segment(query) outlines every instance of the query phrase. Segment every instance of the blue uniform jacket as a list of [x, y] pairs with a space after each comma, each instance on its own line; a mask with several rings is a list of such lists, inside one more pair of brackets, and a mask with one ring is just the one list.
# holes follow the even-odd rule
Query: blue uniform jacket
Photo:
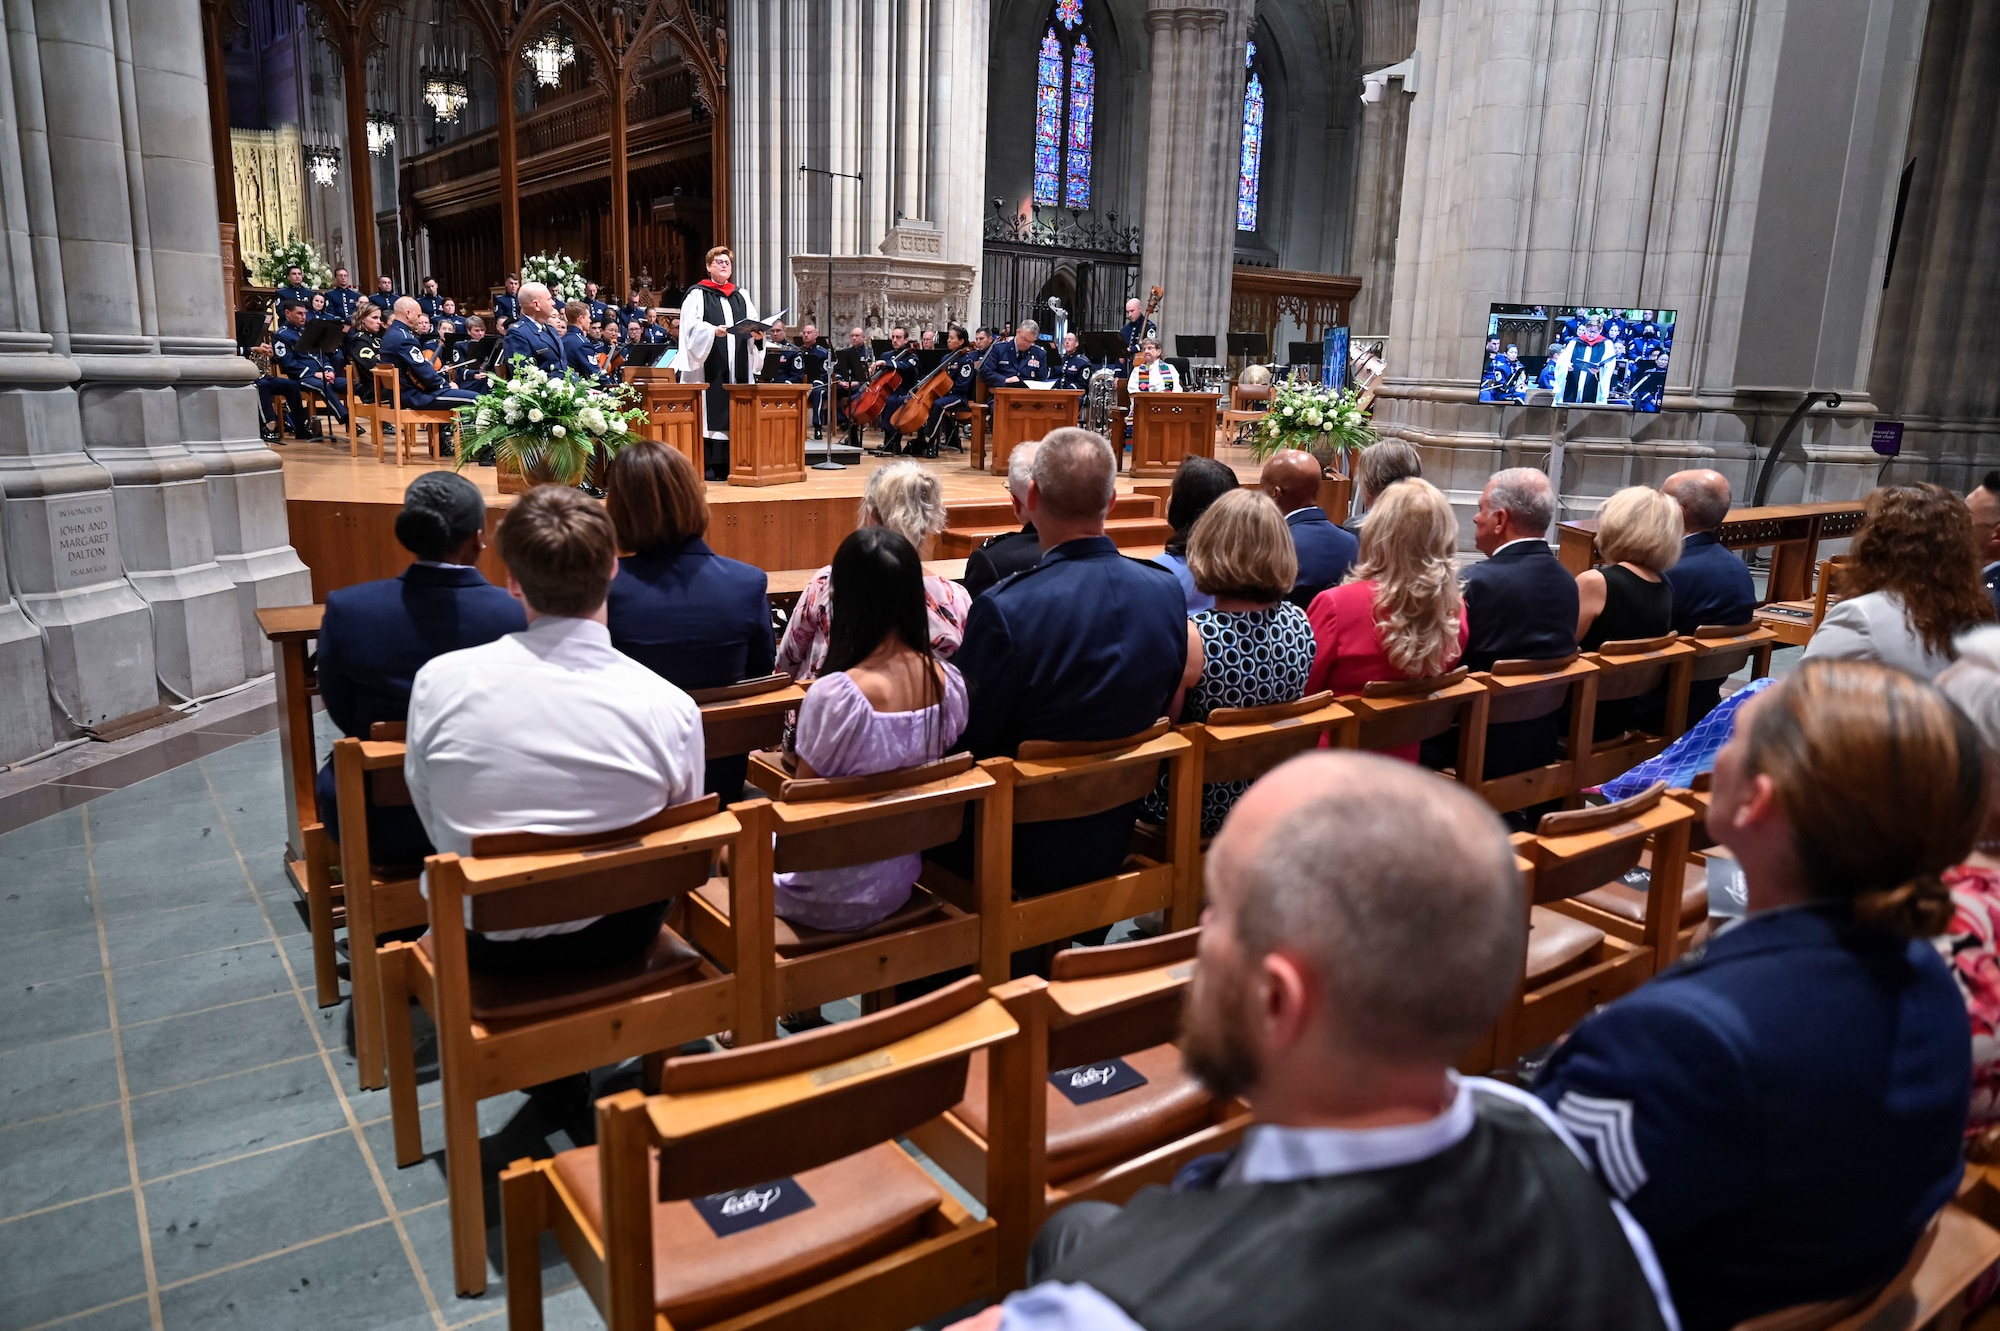
[[[1012, 756], [1025, 740], [1093, 740], [1117, 738], [1144, 730], [1165, 715], [1187, 661], [1187, 614], [1182, 590], [1170, 571], [1123, 556], [1107, 536], [1069, 541], [1045, 554], [1034, 567], [1006, 578], [972, 603], [961, 647], [953, 659], [967, 685], [970, 716], [960, 743], [979, 757]], [[1019, 827], [1015, 836], [1015, 892], [1026, 897], [1115, 873], [1126, 855], [1138, 802], [1097, 815]]]
[[273, 301], [280, 309], [287, 304], [298, 304], [310, 308], [311, 297], [316, 293], [316, 289], [306, 285], [295, 286], [288, 284], [276, 287]]
[[524, 318], [511, 325], [504, 336], [501, 357], [504, 364], [510, 367], [516, 355], [526, 357], [541, 370], [552, 375], [560, 375], [565, 363], [564, 348], [552, 330], [530, 318]]
[[368, 295], [367, 299], [381, 309], [385, 316], [392, 313], [394, 302], [401, 296], [392, 290], [386, 293], [377, 291]]
[[1057, 386], [1066, 389], [1086, 389], [1095, 368], [1087, 355], [1079, 351], [1060, 357], [1056, 364]]
[[494, 297], [493, 311], [496, 317], [504, 317], [511, 323], [520, 318], [520, 308], [518, 295], [511, 295], [504, 292]]
[[442, 373], [421, 354], [422, 349], [417, 337], [406, 325], [392, 322], [381, 340], [379, 359], [382, 364], [396, 366], [402, 381], [401, 392], [405, 407], [420, 408], [429, 406], [439, 393], [449, 390], [451, 386]]
[[[521, 605], [503, 589], [490, 584], [475, 568], [412, 564], [400, 577], [358, 584], [328, 593], [317, 649], [317, 675], [328, 716], [345, 736], [366, 739], [373, 723], [405, 721], [414, 677], [423, 664], [443, 653], [484, 644], [527, 627]], [[384, 862], [421, 858], [430, 848], [412, 808], [393, 806], [374, 811], [370, 819], [371, 849]], [[315, 780], [320, 814], [331, 835], [338, 836], [331, 757]]]
[[300, 351], [298, 345], [304, 330], [286, 324], [276, 331], [272, 344], [273, 364], [288, 378], [306, 383], [327, 393], [334, 392], [334, 386], [320, 376], [334, 368], [326, 359]]
[[[751, 565], [718, 555], [698, 537], [681, 546], [649, 549], [621, 558], [608, 600], [609, 629], [614, 647], [685, 690], [716, 687], [771, 673], [775, 648], [765, 572]], [[720, 792], [727, 801], [740, 793], [747, 773], [747, 754], [709, 761], [705, 790]]]
[[1970, 1044], [1964, 1001], [1932, 943], [1847, 926], [1825, 907], [1766, 911], [1718, 934], [1701, 954], [1581, 1022], [1543, 1069], [1535, 1089], [1590, 1151], [1599, 1173], [1649, 1233], [1687, 1331], [1724, 1327], [1778, 1307], [1839, 1297], [1877, 1286], [1895, 1275], [1933, 1214], [1956, 1191], [1970, 1090]]
[[1309, 604], [1311, 596], [1341, 581], [1358, 557], [1358, 538], [1331, 521], [1325, 511], [1317, 506], [1308, 506], [1286, 514], [1298, 559], [1298, 573], [1293, 592]]
[[[1024, 353], [1011, 338], [993, 344], [980, 367], [980, 376], [990, 388], [1011, 386], [1018, 387], [1030, 380], [1040, 381], [1053, 379], [1048, 350], [1039, 344], [1031, 345]], [[1007, 384], [1008, 378], [1016, 378], [1022, 382], [1012, 385]]]
[[362, 297], [356, 288], [335, 286], [325, 292], [327, 314], [344, 322], [351, 322]]
[[570, 328], [563, 334], [561, 341], [564, 367], [586, 379], [595, 380], [602, 376], [595, 359], [595, 352], [591, 341], [576, 329]]
[[770, 382], [796, 384], [805, 383], [805, 355], [795, 343], [767, 343], [765, 359], [765, 374]]
[[442, 296], [425, 293], [415, 296], [416, 302], [426, 317], [434, 322], [438, 317], [442, 302]]
[[1756, 592], [1749, 569], [1740, 557], [1720, 544], [1714, 532], [1701, 532], [1685, 536], [1679, 561], [1663, 574], [1673, 596], [1672, 627], [1677, 633], [1690, 634], [1703, 625], [1731, 626], [1748, 623], [1754, 616]]

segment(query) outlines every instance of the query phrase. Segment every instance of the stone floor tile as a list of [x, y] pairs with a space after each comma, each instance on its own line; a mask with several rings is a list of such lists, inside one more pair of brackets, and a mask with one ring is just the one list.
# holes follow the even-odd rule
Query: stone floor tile
[[19, 985], [35, 984], [100, 971], [102, 964], [99, 935], [94, 921], [66, 928], [29, 933], [0, 935], [0, 982]]
[[233, 1327], [267, 1331], [426, 1331], [435, 1326], [420, 1287], [391, 1224], [384, 1223], [222, 1274], [161, 1292], [164, 1325], [170, 1331], [205, 1331]]
[[272, 930], [257, 902], [246, 899], [192, 905], [105, 920], [105, 933], [111, 964], [115, 969], [229, 947], [268, 941]]
[[271, 940], [257, 942], [114, 970], [112, 977], [121, 1024], [132, 1024], [292, 990], [291, 979], [279, 955], [279, 945]]
[[0, 983], [0, 1052], [109, 1028], [104, 977], [101, 972], [33, 984]]
[[0, 1056], [0, 1125], [20, 1123], [119, 1098], [116, 1056], [112, 1035], [106, 1032], [29, 1046]]
[[12, 937], [34, 933], [95, 926], [96, 917], [86, 879], [39, 891], [23, 890], [10, 884], [0, 883], [0, 936]]
[[132, 1102], [133, 1133], [142, 1181], [346, 1127], [346, 1118], [319, 1057], [308, 1057], [139, 1098]]
[[219, 1009], [126, 1028], [122, 1033], [128, 1082], [134, 1096], [318, 1051], [293, 995], [285, 994]]
[[29, 1124], [0, 1129], [0, 1219], [130, 1186], [122, 1112], [117, 1104], [111, 1104]]
[[12, 1220], [0, 1226], [0, 1331], [14, 1331], [146, 1291], [146, 1279], [134, 1200], [127, 1192]]

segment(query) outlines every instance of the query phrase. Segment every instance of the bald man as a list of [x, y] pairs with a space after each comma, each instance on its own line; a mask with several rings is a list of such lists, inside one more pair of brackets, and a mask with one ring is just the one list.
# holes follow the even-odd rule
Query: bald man
[[1996, 608], [2000, 610], [2000, 471], [1988, 471], [1982, 482], [1965, 497], [1974, 527], [1975, 542], [1983, 568], [1983, 579]]
[[470, 390], [452, 387], [443, 373], [422, 353], [421, 334], [428, 328], [428, 322], [416, 298], [402, 296], [393, 302], [390, 325], [381, 342], [379, 364], [396, 367], [401, 383], [401, 397], [404, 405], [413, 408], [449, 408], [476, 402], [478, 395]]
[[1273, 499], [1284, 516], [1292, 535], [1298, 559], [1298, 578], [1288, 600], [1304, 610], [1318, 593], [1339, 583], [1358, 558], [1358, 538], [1333, 522], [1318, 502], [1323, 469], [1315, 456], [1300, 450], [1285, 450], [1271, 456], [1260, 473], [1260, 488]]
[[1180, 1043], [1187, 1066], [1217, 1095], [1246, 1097], [1256, 1118], [1236, 1150], [1195, 1162], [1169, 1188], [1149, 1187], [1122, 1207], [1087, 1200], [1056, 1212], [1035, 1242], [1027, 1288], [955, 1331], [1240, 1329], [1299, 1331], [1324, 1327], [1663, 1328], [1670, 1305], [1650, 1241], [1592, 1174], [1577, 1143], [1534, 1096], [1491, 1079], [1458, 1076], [1453, 1065], [1512, 1001], [1527, 951], [1521, 889], [1501, 822], [1472, 794], [1407, 764], [1372, 754], [1326, 753], [1294, 759], [1257, 783], [1237, 802], [1205, 859], [1207, 904]]
[[554, 307], [552, 294], [546, 284], [528, 281], [519, 288], [520, 317], [511, 324], [504, 337], [500, 357], [502, 364], [510, 366], [517, 357], [525, 358], [547, 373], [560, 376], [564, 365], [564, 348], [558, 335], [551, 326]]
[[1710, 469], [1681, 470], [1667, 478], [1661, 488], [1682, 508], [1684, 527], [1683, 551], [1678, 562], [1666, 572], [1666, 580], [1673, 594], [1673, 629], [1688, 635], [1703, 625], [1739, 625], [1752, 621], [1757, 598], [1750, 572], [1739, 556], [1720, 545], [1717, 533], [1731, 507], [1731, 485], [1723, 475]]

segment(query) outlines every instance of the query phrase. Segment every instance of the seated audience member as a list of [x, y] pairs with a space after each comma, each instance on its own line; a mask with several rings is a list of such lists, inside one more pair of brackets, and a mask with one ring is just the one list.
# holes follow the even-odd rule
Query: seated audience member
[[[621, 558], [607, 599], [607, 625], [613, 646], [684, 690], [713, 688], [772, 673], [774, 649], [766, 573], [756, 567], [717, 555], [704, 540], [711, 516], [702, 479], [684, 454], [652, 440], [637, 440], [623, 448], [608, 465], [606, 505], [621, 547], [634, 552]], [[730, 802], [741, 795], [749, 758], [741, 754], [709, 759], [703, 787]]]
[[[934, 536], [944, 529], [946, 513], [941, 484], [934, 473], [913, 460], [885, 464], [869, 476], [861, 507], [859, 527], [882, 526], [901, 534], [921, 556]], [[777, 653], [777, 668], [804, 682], [817, 677], [830, 642], [831, 566], [818, 570], [799, 598]], [[972, 598], [965, 588], [937, 573], [925, 572], [924, 581], [933, 650], [940, 659], [951, 659], [960, 646]]]
[[1182, 587], [1188, 613], [1213, 607], [1213, 600], [1196, 587], [1188, 562], [1187, 545], [1193, 526], [1216, 500], [1240, 487], [1233, 468], [1211, 458], [1191, 454], [1178, 465], [1171, 487], [1166, 514], [1171, 534], [1162, 553], [1153, 557], [1152, 562], [1172, 572]]
[[1865, 520], [1838, 575], [1839, 603], [1833, 604], [1805, 647], [1804, 659], [1876, 660], [1926, 679], [1933, 678], [1953, 660], [1952, 638], [1964, 630], [1995, 619], [1997, 613], [1981, 573], [1982, 554], [1975, 547], [1970, 516], [1964, 503], [1939, 485], [1923, 484], [1877, 488], [1867, 499]]
[[1372, 509], [1380, 495], [1398, 481], [1422, 475], [1421, 461], [1416, 449], [1403, 440], [1384, 439], [1364, 447], [1355, 457], [1353, 468], [1356, 504], [1350, 506], [1355, 510], [1343, 526], [1357, 537], [1368, 511]]
[[[1713, 470], [1688, 470], [1668, 476], [1661, 489], [1681, 506], [1684, 533], [1680, 558], [1663, 573], [1672, 594], [1672, 630], [1688, 636], [1705, 626], [1737, 626], [1752, 623], [1758, 598], [1751, 573], [1740, 556], [1720, 544], [1718, 532], [1731, 506], [1731, 490], [1727, 479]], [[1687, 723], [1690, 727], [1714, 708], [1721, 698], [1721, 679], [1695, 682], [1690, 689]]]
[[1289, 528], [1298, 558], [1297, 584], [1286, 598], [1301, 609], [1308, 606], [1319, 593], [1341, 582], [1358, 557], [1357, 536], [1334, 524], [1318, 501], [1323, 468], [1315, 457], [1301, 450], [1284, 450], [1270, 457], [1260, 473], [1260, 488], [1275, 501]]
[[1452, 1066], [1511, 1002], [1526, 956], [1521, 887], [1501, 824], [1470, 792], [1376, 755], [1331, 752], [1294, 759], [1254, 785], [1236, 805], [1206, 858], [1207, 907], [1181, 1041], [1185, 1062], [1215, 1094], [1247, 1098], [1256, 1118], [1235, 1150], [1192, 1163], [1170, 1189], [1148, 1187], [1122, 1207], [1086, 1200], [1057, 1211], [1037, 1237], [1028, 1267], [1031, 1284], [957, 1331], [1177, 1328], [1478, 1327], [1494, 1331], [1668, 1327], [1671, 1311], [1647, 1237], [1592, 1176], [1572, 1135], [1531, 1095], [1493, 1080], [1458, 1076]]
[[[512, 830], [554, 834], [610, 832], [698, 796], [704, 766], [700, 711], [683, 691], [613, 648], [606, 624], [606, 597], [617, 566], [617, 534], [602, 505], [572, 488], [544, 484], [517, 498], [497, 530], [498, 549], [509, 571], [508, 592], [524, 605], [527, 628], [482, 646], [440, 655], [418, 673], [411, 696], [405, 776], [418, 812], [437, 851], [465, 855], [478, 835]], [[613, 914], [518, 930], [468, 935], [468, 959], [475, 969], [516, 975], [590, 969], [640, 953], [658, 937], [668, 902], [660, 902]]]
[[[520, 606], [506, 591], [489, 583], [475, 566], [485, 543], [486, 501], [475, 485], [455, 472], [433, 471], [412, 480], [394, 526], [396, 537], [417, 559], [399, 577], [338, 588], [327, 595], [316, 660], [319, 689], [329, 717], [345, 736], [366, 740], [374, 723], [406, 720], [413, 681], [422, 666], [438, 655], [488, 643], [526, 627]], [[379, 863], [420, 863], [433, 849], [414, 808], [394, 805], [369, 810], [370, 851]], [[315, 781], [316, 805], [330, 838], [338, 839], [335, 775], [330, 754]]]
[[[1107, 741], [1142, 731], [1166, 715], [1184, 676], [1188, 646], [1185, 599], [1172, 576], [1156, 565], [1124, 558], [1103, 529], [1115, 492], [1116, 470], [1110, 444], [1101, 436], [1073, 426], [1051, 431], [1036, 453], [1025, 507], [1045, 553], [1037, 565], [974, 600], [955, 663], [964, 675], [971, 709], [964, 744], [978, 757], [1013, 756], [1024, 740]], [[1029, 824], [1016, 830], [1014, 890], [1027, 897], [1107, 876], [1123, 862], [1140, 804], [1135, 803], [1078, 819]]]
[[[1217, 708], [1259, 707], [1301, 699], [1314, 662], [1315, 640], [1306, 614], [1285, 598], [1298, 576], [1293, 538], [1275, 504], [1261, 491], [1241, 489], [1222, 495], [1193, 526], [1187, 554], [1196, 585], [1211, 606], [1188, 617], [1188, 663], [1183, 674], [1184, 696], [1170, 716], [1180, 723], [1202, 722]], [[1233, 802], [1249, 787], [1248, 781], [1203, 785], [1202, 834], [1214, 835]], [[1148, 800], [1146, 817], [1159, 822], [1169, 814], [1164, 773], [1160, 786]]]
[[963, 584], [969, 594], [976, 598], [1009, 575], [1034, 566], [1041, 558], [1041, 546], [1032, 522], [1026, 518], [1026, 498], [1034, 457], [1039, 441], [1030, 440], [1016, 445], [1009, 455], [1007, 484], [1009, 500], [1016, 518], [1023, 524], [1019, 531], [990, 537], [968, 556]]
[[1982, 577], [1989, 594], [2000, 609], [2000, 470], [1988, 472], [1982, 482], [1967, 495], [1965, 500], [1972, 522], [1975, 544], [1982, 567]]
[[1927, 683], [1871, 662], [1814, 660], [1745, 704], [1716, 762], [1707, 829], [1740, 863], [1748, 893], [1748, 918], [1711, 938], [1704, 951], [1584, 1019], [1550, 1057], [1534, 1088], [1594, 1154], [1598, 1172], [1649, 1233], [1688, 1331], [1721, 1328], [1791, 1305], [1863, 1295], [1894, 1278], [1932, 1217], [1956, 1190], [1971, 1085], [1966, 1006], [1930, 939], [1948, 925], [1953, 902], [1939, 875], [1971, 850], [1984, 813], [1981, 745], [1969, 722]]
[[[1382, 493], [1360, 538], [1360, 559], [1343, 585], [1320, 593], [1307, 612], [1315, 641], [1315, 658], [1304, 691], [1358, 694], [1369, 682], [1432, 677], [1452, 670], [1462, 658], [1468, 639], [1467, 613], [1453, 563], [1459, 526], [1447, 498], [1428, 482], [1414, 478]], [[1419, 750], [1413, 745], [1391, 751], [1395, 756], [1416, 762]]]
[[[963, 731], [967, 712], [966, 689], [958, 670], [936, 658], [928, 628], [925, 576], [914, 546], [892, 529], [870, 525], [847, 535], [831, 564], [833, 588], [841, 598], [841, 613], [834, 618], [823, 669], [799, 709], [796, 739], [798, 777], [864, 776], [914, 766], [945, 756]], [[873, 925], [906, 904], [921, 867], [921, 854], [838, 869], [778, 874], [775, 887], [776, 913], [787, 920], [825, 930], [857, 930]]]
[[[1973, 1070], [1968, 1139], [1986, 1134], [2000, 1121], [2000, 785], [1989, 784], [1986, 814], [1970, 855], [1942, 876], [1952, 898], [1952, 921], [1935, 941], [1961, 991], [1969, 1013]], [[1937, 687], [1966, 715], [1980, 735], [1989, 765], [2000, 768], [2000, 628], [1983, 627], [1957, 640], [1958, 660], [1937, 677]]]
[[[1576, 576], [1579, 610], [1576, 645], [1584, 652], [1598, 651], [1605, 643], [1657, 638], [1672, 631], [1673, 594], [1663, 575], [1679, 557], [1683, 535], [1679, 505], [1666, 494], [1646, 487], [1630, 487], [1614, 493], [1600, 510], [1597, 547], [1604, 564]], [[1644, 699], [1600, 702], [1595, 715], [1595, 738], [1614, 738], [1632, 727]]]

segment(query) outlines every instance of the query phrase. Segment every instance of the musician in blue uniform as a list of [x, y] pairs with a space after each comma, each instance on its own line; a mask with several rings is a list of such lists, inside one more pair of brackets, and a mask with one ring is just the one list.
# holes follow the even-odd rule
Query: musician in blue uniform
[[1159, 334], [1156, 323], [1147, 316], [1142, 302], [1135, 298], [1126, 301], [1126, 320], [1122, 329], [1126, 347], [1126, 359], [1123, 369], [1129, 374], [1130, 367], [1136, 363], [1142, 343], [1148, 338], [1157, 338]]
[[386, 318], [381, 310], [371, 302], [362, 299], [358, 305], [352, 329], [344, 336], [341, 357], [355, 397], [362, 402], [373, 403], [373, 371], [379, 363], [380, 341], [386, 326]]
[[521, 317], [520, 291], [521, 287], [520, 281], [516, 275], [509, 273], [504, 280], [504, 291], [494, 297], [494, 314], [496, 318], [505, 318], [510, 325]]
[[377, 289], [366, 298], [381, 309], [386, 319], [391, 315], [395, 301], [401, 297], [395, 290], [392, 278], [387, 275], [378, 276]]
[[401, 384], [401, 397], [405, 406], [414, 408], [453, 407], [477, 401], [478, 395], [468, 389], [452, 387], [445, 375], [423, 354], [420, 339], [424, 318], [417, 298], [401, 297], [395, 304], [390, 325], [382, 340], [379, 354], [381, 363], [397, 368]]
[[[298, 382], [280, 373], [271, 372], [278, 369], [275, 343], [268, 341], [253, 349], [254, 353], [264, 355], [268, 368], [253, 382], [259, 398], [261, 438], [268, 444], [281, 444], [287, 420], [294, 437], [303, 442], [321, 438], [315, 421], [306, 410]], [[286, 416], [281, 419], [278, 409], [279, 398], [286, 404]]]
[[596, 358], [597, 347], [587, 331], [588, 309], [583, 301], [570, 301], [564, 307], [562, 314], [562, 325], [559, 330], [564, 366], [587, 381], [601, 381], [603, 376]]
[[544, 284], [532, 282], [521, 287], [519, 296], [523, 316], [512, 323], [505, 334], [500, 355], [501, 363], [511, 369], [515, 357], [525, 357], [538, 368], [551, 375], [560, 375], [564, 365], [564, 351], [559, 335], [550, 324], [557, 317], [551, 293]]
[[278, 286], [274, 297], [281, 309], [288, 304], [296, 304], [303, 308], [309, 308], [316, 289], [305, 284], [302, 268], [296, 264], [286, 269], [284, 282]]
[[591, 319], [600, 323], [614, 312], [613, 306], [599, 298], [599, 285], [594, 282], [587, 282], [583, 302]]
[[788, 340], [785, 326], [780, 322], [774, 322], [766, 336], [764, 377], [768, 382], [788, 384], [801, 384], [806, 382], [806, 359], [802, 348]]
[[1016, 329], [1011, 340], [995, 342], [981, 363], [979, 375], [989, 388], [1018, 387], [1029, 381], [1047, 381], [1053, 378], [1048, 350], [1037, 343], [1039, 326], [1034, 320], [1024, 320]]
[[1509, 345], [1504, 352], [1490, 360], [1480, 386], [1480, 400], [1484, 402], [1525, 402], [1527, 379], [1517, 345]]
[[348, 324], [352, 324], [356, 308], [362, 301], [361, 293], [352, 286], [348, 269], [343, 267], [334, 269], [334, 284], [324, 293], [326, 314]]
[[445, 358], [447, 377], [458, 387], [470, 389], [477, 393], [484, 393], [490, 385], [484, 367], [485, 355], [490, 345], [484, 319], [474, 315], [465, 323], [465, 336], [453, 342]]
[[643, 302], [643, 290], [635, 285], [630, 291], [627, 302], [618, 312], [620, 325], [624, 326], [636, 322], [643, 323], [648, 313], [648, 308]]
[[878, 423], [883, 435], [881, 454], [897, 457], [903, 453], [903, 436], [891, 423], [892, 417], [908, 400], [918, 381], [918, 348], [911, 340], [907, 326], [899, 324], [891, 329], [890, 348], [871, 367], [871, 378], [892, 371], [899, 377], [899, 387], [886, 396], [884, 408]]
[[935, 404], [925, 427], [918, 450], [919, 455], [935, 459], [948, 436], [954, 448], [962, 447], [956, 442], [958, 425], [955, 413], [970, 406], [974, 410], [983, 410], [974, 401], [980, 358], [973, 347], [963, 326], [954, 324], [948, 328], [946, 336], [946, 359], [941, 367], [951, 375], [951, 387]]
[[443, 303], [436, 279], [426, 276], [420, 285], [420, 291], [414, 298], [426, 319], [435, 323], [441, 311]]
[[825, 389], [830, 363], [830, 349], [820, 341], [816, 325], [808, 323], [801, 327], [800, 351], [802, 356], [805, 381], [812, 385], [808, 400], [814, 437], [819, 438], [822, 431]]
[[283, 323], [274, 336], [272, 355], [274, 367], [297, 383], [301, 390], [317, 395], [328, 412], [344, 423], [346, 419], [338, 376], [331, 363], [320, 356], [302, 351], [299, 344], [307, 322], [307, 308], [302, 304], [283, 305]]
[[1087, 355], [1080, 351], [1078, 335], [1073, 331], [1067, 331], [1062, 338], [1062, 352], [1054, 367], [1057, 387], [1063, 389], [1087, 389], [1095, 367]]
[[1664, 393], [1670, 356], [1664, 351], [1659, 351], [1649, 363], [1642, 363], [1626, 387], [1633, 411], [1658, 412]]

